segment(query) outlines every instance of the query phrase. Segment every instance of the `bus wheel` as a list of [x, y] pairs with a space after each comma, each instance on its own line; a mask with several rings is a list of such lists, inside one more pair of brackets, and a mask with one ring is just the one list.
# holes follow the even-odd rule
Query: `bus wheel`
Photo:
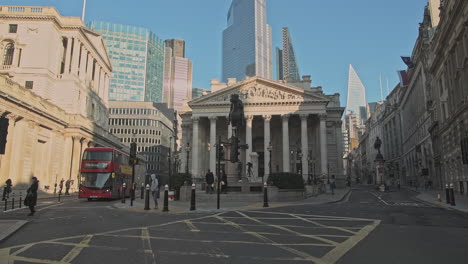
[[88, 201], [92, 201], [92, 198], [88, 198]]

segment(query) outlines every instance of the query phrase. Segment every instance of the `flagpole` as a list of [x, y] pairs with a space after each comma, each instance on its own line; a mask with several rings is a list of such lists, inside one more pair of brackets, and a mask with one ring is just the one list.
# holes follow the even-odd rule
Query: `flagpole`
[[82, 15], [82, 20], [84, 24], [85, 19], [84, 21], [85, 17], [86, 7], [86, 0], [83, 0], [83, 4]]

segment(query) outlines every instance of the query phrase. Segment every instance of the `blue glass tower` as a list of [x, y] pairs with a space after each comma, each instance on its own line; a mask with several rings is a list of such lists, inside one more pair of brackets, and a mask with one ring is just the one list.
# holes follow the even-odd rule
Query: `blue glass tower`
[[162, 102], [164, 62], [164, 41], [156, 36], [153, 32], [145, 28], [131, 26], [98, 21], [93, 21], [88, 26], [93, 30], [99, 33], [103, 36], [113, 68], [112, 76], [110, 81], [109, 98], [110, 101], [133, 101]]
[[238, 80], [243, 80], [249, 77], [257, 76], [272, 79], [272, 50], [271, 27], [267, 24], [266, 5], [266, 0], [233, 0], [227, 16], [227, 27], [223, 32], [223, 45], [222, 78], [224, 82], [229, 78], [235, 78]]

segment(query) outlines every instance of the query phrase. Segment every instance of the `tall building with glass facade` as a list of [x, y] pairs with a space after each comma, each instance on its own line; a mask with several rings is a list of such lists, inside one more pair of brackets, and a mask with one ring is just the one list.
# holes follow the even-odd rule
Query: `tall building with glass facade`
[[352, 65], [349, 66], [348, 90], [346, 110], [346, 114], [355, 114], [360, 115], [362, 124], [367, 118], [366, 111], [367, 107], [365, 87], [356, 72]]
[[233, 0], [227, 16], [227, 27], [223, 32], [223, 45], [222, 50], [223, 54], [222, 69], [222, 78], [224, 82], [229, 78], [235, 78], [238, 80], [243, 80], [249, 77], [257, 76], [272, 79], [272, 42], [271, 27], [267, 23], [266, 0]]
[[277, 76], [278, 80], [298, 81], [302, 80], [300, 78], [299, 70], [296, 59], [292, 41], [288, 28], [284, 27], [282, 30], [282, 45], [283, 49], [276, 48], [277, 54]]
[[162, 102], [163, 88], [164, 58], [164, 41], [158, 37], [149, 29], [138, 27], [98, 21], [93, 21], [87, 26], [102, 35], [107, 48], [108, 54], [112, 62], [113, 70], [110, 82], [109, 97], [109, 101], [133, 101]]

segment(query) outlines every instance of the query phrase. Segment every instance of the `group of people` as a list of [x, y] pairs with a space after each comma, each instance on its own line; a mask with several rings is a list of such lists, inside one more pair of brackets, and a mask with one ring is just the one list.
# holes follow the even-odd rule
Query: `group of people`
[[[64, 187], [64, 181], [65, 183], [65, 195], [70, 195], [69, 192], [72, 182], [69, 178], [66, 182], [65, 182], [63, 178], [62, 178], [59, 184], [59, 195], [62, 195], [63, 185]], [[55, 187], [57, 187], [57, 184], [55, 184]]]
[[[29, 207], [30, 211], [31, 212], [27, 215], [29, 216], [33, 216], [35, 212], [35, 207], [37, 203], [37, 192], [39, 184], [37, 177], [32, 177], [30, 187], [27, 189], [27, 193], [23, 203], [24, 203], [24, 205]], [[2, 201], [9, 199], [9, 196], [12, 191], [12, 183], [11, 179], [7, 179], [5, 183], [5, 186], [3, 192]]]
[[[213, 173], [209, 170], [208, 170], [205, 176], [206, 188], [206, 192], [210, 194], [213, 194], [215, 189], [215, 178]], [[221, 193], [227, 193], [227, 189], [228, 185], [227, 180], [227, 176], [224, 170], [222, 170], [221, 173], [221, 183], [220, 181], [221, 189]]]

